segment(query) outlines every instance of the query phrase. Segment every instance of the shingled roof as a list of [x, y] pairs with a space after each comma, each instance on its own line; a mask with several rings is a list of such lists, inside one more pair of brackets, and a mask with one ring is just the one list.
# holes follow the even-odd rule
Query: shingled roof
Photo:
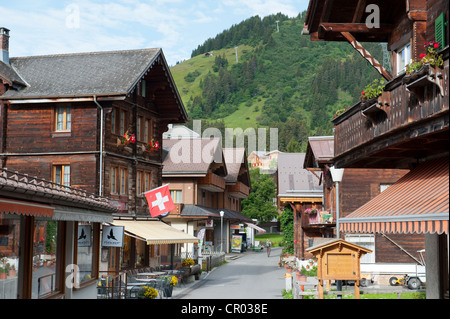
[[195, 138], [191, 139], [163, 139], [163, 148], [169, 151], [163, 161], [163, 176], [174, 175], [206, 175], [211, 164], [215, 162], [218, 163], [224, 163], [224, 169], [226, 174], [226, 165], [223, 156], [220, 140], [215, 138], [211, 139], [207, 138]]
[[278, 157], [278, 196], [300, 197], [306, 194], [316, 193], [320, 196], [323, 191], [322, 186], [319, 186], [319, 183], [317, 179], [312, 173], [305, 169], [303, 167], [305, 157], [305, 153], [280, 153]]
[[131, 92], [136, 84], [162, 54], [162, 49], [151, 49], [129, 50], [68, 54], [22, 57], [10, 58], [10, 64], [29, 85], [19, 90], [9, 90], [0, 98], [7, 99], [13, 99], [53, 97], [66, 97], [120, 95], [125, 95]]

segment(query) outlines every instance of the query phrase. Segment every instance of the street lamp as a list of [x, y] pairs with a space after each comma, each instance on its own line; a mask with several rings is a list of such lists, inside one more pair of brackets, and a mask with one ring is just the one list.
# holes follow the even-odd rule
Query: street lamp
[[[339, 227], [340, 227], [339, 222], [340, 209], [339, 204], [339, 183], [342, 182], [343, 175], [344, 173], [344, 169], [338, 169], [333, 166], [330, 169], [333, 181], [336, 183], [336, 236], [338, 240], [340, 238], [340, 234]], [[337, 289], [338, 291], [342, 291], [342, 281], [337, 279], [336, 283]], [[342, 299], [342, 295], [338, 295], [336, 299]]]
[[332, 174], [332, 179], [336, 184], [336, 236], [339, 240], [340, 235], [339, 228], [340, 227], [339, 222], [340, 209], [339, 198], [339, 183], [342, 182], [343, 175], [344, 173], [344, 169], [340, 169], [334, 167], [334, 166], [330, 168], [331, 176]]
[[224, 211], [220, 211], [221, 221], [221, 252], [223, 252], [223, 221]]

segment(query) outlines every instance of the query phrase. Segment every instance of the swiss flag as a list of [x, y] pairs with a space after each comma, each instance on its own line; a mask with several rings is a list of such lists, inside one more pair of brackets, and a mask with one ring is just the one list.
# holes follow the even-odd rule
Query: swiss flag
[[165, 214], [176, 208], [171, 197], [169, 189], [167, 185], [162, 186], [144, 193], [146, 197], [148, 203], [150, 214], [153, 218], [154, 217]]

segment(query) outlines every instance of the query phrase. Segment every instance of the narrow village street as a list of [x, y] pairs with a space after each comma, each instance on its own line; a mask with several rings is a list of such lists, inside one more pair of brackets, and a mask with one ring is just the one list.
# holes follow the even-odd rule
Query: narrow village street
[[248, 250], [242, 254], [234, 254], [239, 258], [230, 260], [225, 264], [214, 269], [204, 277], [204, 279], [196, 283], [187, 289], [175, 289], [173, 299], [282, 299], [281, 292], [285, 285], [284, 280], [285, 269], [278, 267], [278, 262], [280, 257], [281, 247], [272, 248], [271, 256], [267, 257], [266, 251], [260, 252], [255, 252]]

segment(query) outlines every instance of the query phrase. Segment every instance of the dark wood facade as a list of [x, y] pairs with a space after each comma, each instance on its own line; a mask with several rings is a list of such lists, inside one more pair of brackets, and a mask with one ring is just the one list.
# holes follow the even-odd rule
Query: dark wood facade
[[[443, 160], [449, 156], [449, 53], [449, 2], [444, 0], [372, 1], [378, 12], [375, 17], [381, 25], [369, 27], [367, 22], [374, 10], [368, 10], [366, 1], [331, 1], [311, 0], [309, 6], [303, 34], [309, 34], [312, 40], [339, 41], [348, 41], [387, 81], [383, 94], [372, 100], [356, 103], [345, 112], [333, 120], [335, 128], [335, 149], [333, 163], [338, 168], [386, 168], [413, 169], [422, 163], [430, 163], [436, 159]], [[432, 230], [425, 231], [414, 230], [424, 236], [427, 253], [427, 298], [448, 298], [448, 228], [442, 234]], [[424, 43], [438, 41], [437, 54], [442, 56], [443, 66], [433, 66], [426, 64], [420, 69], [407, 75], [404, 66], [414, 61], [421, 61], [427, 50]], [[391, 63], [392, 73], [388, 73], [364, 48], [360, 43], [365, 41], [376, 42], [386, 42], [391, 55]], [[413, 246], [419, 242], [409, 235], [386, 234], [390, 237], [381, 238], [378, 249], [382, 251], [387, 259], [394, 258], [398, 253], [398, 249], [392, 249], [389, 242], [399, 236], [407, 236], [409, 240], [403, 244]], [[434, 213], [448, 219], [448, 203], [446, 209], [438, 210]], [[432, 224], [435, 219], [430, 213], [422, 219]], [[386, 215], [401, 224], [402, 218]], [[417, 195], [422, 193], [421, 189], [413, 188]], [[381, 216], [372, 210], [372, 216]], [[433, 194], [426, 198], [432, 202]], [[359, 220], [353, 224], [364, 224]]]
[[[1, 114], [0, 121], [2, 133], [0, 139], [1, 166], [27, 174], [50, 180], [55, 180], [54, 166], [70, 166], [70, 186], [105, 196], [116, 202], [122, 213], [133, 216], [149, 216], [142, 192], [161, 185], [162, 179], [162, 147], [152, 152], [146, 152], [144, 148], [145, 141], [158, 141], [162, 146], [162, 133], [167, 130], [168, 123], [181, 123], [186, 121], [187, 117], [165, 61], [161, 53], [159, 57], [141, 78], [136, 79], [136, 84], [129, 94], [122, 96], [103, 96], [55, 98], [0, 100]], [[70, 108], [71, 116], [71, 129], [60, 131], [56, 130], [56, 109], [61, 106]], [[117, 139], [126, 132], [136, 135], [136, 142], [121, 146]], [[149, 181], [138, 180], [138, 172], [144, 180], [146, 174]], [[147, 188], [143, 189], [144, 182]]]

